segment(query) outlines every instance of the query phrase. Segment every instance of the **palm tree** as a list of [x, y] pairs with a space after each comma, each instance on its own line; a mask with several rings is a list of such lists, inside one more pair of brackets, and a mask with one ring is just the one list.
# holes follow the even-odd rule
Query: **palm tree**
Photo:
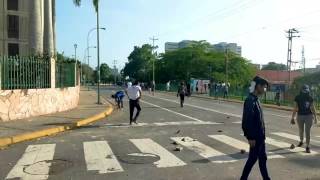
[[[100, 97], [100, 49], [99, 32], [100, 28], [99, 21], [99, 0], [93, 0], [93, 4], [96, 12], [97, 25], [96, 29], [97, 33], [97, 62], [98, 60], [97, 65], [97, 70], [98, 86], [98, 102], [96, 103], [101, 104]], [[73, 0], [73, 1], [76, 6], [80, 6], [81, 4], [81, 0]]]
[[[98, 12], [98, 10], [99, 0], [93, 0], [93, 4], [95, 8], [96, 12]], [[73, 0], [73, 1], [76, 6], [80, 6], [82, 1], [83, 0]]]

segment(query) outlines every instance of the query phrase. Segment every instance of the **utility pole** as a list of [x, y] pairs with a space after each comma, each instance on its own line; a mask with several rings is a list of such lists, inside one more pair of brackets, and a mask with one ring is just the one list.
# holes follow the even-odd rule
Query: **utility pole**
[[[158, 41], [160, 39], [156, 39], [154, 35], [152, 38], [149, 39], [152, 40], [153, 44], [152, 45], [152, 54], [156, 55], [155, 54], [155, 47], [156, 49], [155, 45], [155, 41]], [[153, 89], [155, 93], [155, 58], [153, 60], [153, 80], [152, 84], [154, 87], [153, 86], [154, 89]]]
[[116, 72], [117, 70], [116, 63], [117, 65], [117, 60], [114, 60], [114, 83], [116, 86], [117, 82], [116, 84], [117, 80], [116, 74], [117, 75], [116, 73], [118, 72]]
[[304, 46], [302, 46], [302, 63], [301, 61], [302, 65], [304, 74], [305, 76], [306, 70], [306, 65], [305, 52]]
[[[78, 45], [76, 44], [74, 44], [75, 56], [74, 54], [75, 58], [75, 62], [76, 60], [75, 64], [78, 65], [77, 56], [77, 49]], [[80, 87], [81, 85], [82, 71], [82, 66], [81, 64], [80, 78]], [[76, 67], [76, 69], [77, 69], [77, 68]]]
[[229, 62], [228, 57], [228, 50], [226, 47], [225, 52], [225, 80], [226, 86], [228, 83], [228, 60]]
[[98, 95], [97, 99], [98, 97], [97, 104], [101, 105], [99, 104], [101, 104], [100, 95], [100, 83], [101, 79], [100, 74], [100, 39], [99, 35], [100, 31], [99, 16], [99, 1], [96, 2], [98, 2], [97, 7], [96, 14], [97, 12], [96, 16], [97, 26], [96, 30], [97, 28], [97, 74], [98, 82], [97, 89], [98, 87], [97, 93], [98, 91]]
[[293, 38], [297, 37], [301, 37], [297, 35], [294, 35], [299, 33], [299, 31], [294, 28], [291, 29], [290, 29], [285, 33], [288, 33], [288, 43], [287, 60], [287, 65], [289, 76], [288, 80], [289, 80], [288, 84], [290, 87], [291, 81], [291, 71], [292, 63], [296, 63], [298, 62], [293, 62], [292, 59], [292, 42]]

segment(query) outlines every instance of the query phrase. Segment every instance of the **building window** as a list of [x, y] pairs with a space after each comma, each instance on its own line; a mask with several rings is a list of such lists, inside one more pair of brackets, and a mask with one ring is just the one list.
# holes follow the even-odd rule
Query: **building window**
[[18, 1], [19, 0], [7, 0], [7, 10], [11, 10], [18, 11], [18, 6], [19, 8]]
[[14, 56], [19, 55], [19, 44], [15, 43], [8, 43], [8, 55], [10, 56]]
[[8, 15], [8, 38], [14, 38], [19, 39], [19, 16], [13, 15]]

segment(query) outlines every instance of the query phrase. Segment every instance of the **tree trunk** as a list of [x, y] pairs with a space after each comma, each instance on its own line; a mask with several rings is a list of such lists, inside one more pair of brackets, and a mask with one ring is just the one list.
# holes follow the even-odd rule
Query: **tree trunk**
[[29, 5], [30, 11], [30, 23], [29, 38], [30, 54], [33, 55], [42, 55], [43, 53], [43, 40], [42, 21], [43, 23], [42, 16], [42, 9], [43, 1], [41, 0], [30, 0], [30, 7]]
[[53, 24], [52, 7], [52, 1], [50, 0], [45, 0], [44, 3], [44, 40], [43, 38], [44, 52], [45, 54], [51, 56], [54, 54], [54, 45]]

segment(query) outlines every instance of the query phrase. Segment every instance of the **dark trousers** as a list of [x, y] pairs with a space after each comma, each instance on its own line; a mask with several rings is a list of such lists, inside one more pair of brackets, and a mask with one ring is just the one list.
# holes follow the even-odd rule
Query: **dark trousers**
[[181, 107], [183, 107], [185, 96], [184, 94], [180, 94], [180, 103]]
[[123, 108], [123, 99], [121, 98], [116, 98], [116, 102], [119, 109]]
[[[139, 100], [131, 100], [130, 98], [129, 102], [130, 114], [130, 125], [132, 122], [136, 122], [137, 119], [140, 113], [141, 109], [139, 102]], [[137, 110], [135, 117], [134, 119], [133, 117], [135, 107]]]
[[270, 180], [270, 178], [268, 174], [267, 165], [267, 157], [265, 145], [265, 141], [263, 140], [259, 141], [256, 141], [256, 143], [255, 147], [251, 148], [250, 147], [249, 157], [246, 163], [240, 180], [247, 180], [250, 173], [257, 160], [259, 159], [259, 166], [261, 174], [263, 178], [263, 180]]

